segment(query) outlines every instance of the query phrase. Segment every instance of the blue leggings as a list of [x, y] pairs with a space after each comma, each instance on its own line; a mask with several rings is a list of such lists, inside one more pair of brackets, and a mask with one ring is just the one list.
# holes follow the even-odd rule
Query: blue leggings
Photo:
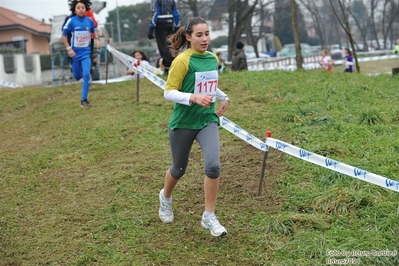
[[76, 80], [80, 80], [83, 77], [82, 89], [81, 100], [87, 100], [88, 98], [89, 87], [90, 77], [91, 63], [91, 59], [88, 57], [77, 60], [73, 60], [72, 65], [72, 67], [73, 75]]
[[218, 126], [217, 123], [212, 123], [200, 130], [181, 129], [169, 130], [169, 137], [173, 163], [170, 169], [171, 176], [175, 179], [181, 178], [185, 172], [189, 161], [189, 157], [192, 145], [195, 139], [199, 143], [203, 154], [205, 166], [204, 174], [210, 178], [215, 179], [219, 177], [221, 171], [220, 168], [220, 147]]

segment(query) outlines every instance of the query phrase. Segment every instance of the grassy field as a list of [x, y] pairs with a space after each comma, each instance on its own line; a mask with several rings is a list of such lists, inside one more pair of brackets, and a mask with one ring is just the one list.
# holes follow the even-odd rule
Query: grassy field
[[[229, 232], [224, 238], [214, 238], [199, 225], [203, 209], [203, 171], [202, 156], [198, 143], [193, 146], [188, 171], [174, 191], [175, 222], [165, 225], [158, 218], [158, 194], [163, 185], [163, 176], [171, 162], [167, 131], [167, 125], [173, 104], [164, 100], [162, 91], [147, 80], [141, 80], [140, 101], [136, 101], [136, 81], [105, 85], [92, 85], [90, 93], [92, 109], [82, 109], [79, 102], [80, 84], [57, 87], [8, 89], [0, 91], [0, 266], [33, 265], [326, 265], [329, 259], [352, 258], [361, 265], [398, 265], [399, 193], [322, 168], [271, 149], [269, 155], [262, 195], [256, 197], [263, 153], [225, 130], [220, 128], [222, 170], [219, 196], [216, 213]], [[273, 137], [330, 158], [399, 181], [399, 106], [398, 78], [387, 75], [372, 77], [361, 74], [326, 73], [322, 71], [301, 72], [259, 72], [225, 73], [220, 76], [220, 86], [233, 101], [224, 116], [262, 140], [267, 130], [272, 131]], [[330, 250], [359, 253], [336, 255]]]

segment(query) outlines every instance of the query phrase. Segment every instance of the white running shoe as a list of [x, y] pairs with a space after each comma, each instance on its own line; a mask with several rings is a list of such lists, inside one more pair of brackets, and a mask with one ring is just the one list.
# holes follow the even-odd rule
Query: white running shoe
[[168, 202], [162, 200], [163, 194], [164, 196], [163, 192], [164, 190], [162, 189], [159, 194], [160, 205], [159, 212], [159, 216], [162, 222], [165, 223], [172, 223], [174, 218], [174, 216], [172, 208], [172, 201]]
[[209, 229], [212, 235], [218, 237], [227, 234], [227, 231], [225, 227], [221, 225], [216, 216], [211, 216], [213, 217], [206, 218], [202, 217], [202, 219], [201, 224], [203, 228], [208, 229]]

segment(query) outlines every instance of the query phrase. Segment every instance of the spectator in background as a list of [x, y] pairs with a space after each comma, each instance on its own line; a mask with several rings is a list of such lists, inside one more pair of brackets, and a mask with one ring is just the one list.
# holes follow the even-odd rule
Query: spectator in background
[[157, 60], [155, 67], [160, 70], [163, 71], [164, 71], [163, 58], [161, 57], [160, 56]]
[[[139, 51], [135, 50], [136, 51], [133, 51], [131, 55], [141, 63], [139, 63], [140, 65], [145, 64], [150, 64], [150, 62], [148, 58], [144, 52], [143, 51]], [[132, 69], [128, 68], [126, 72], [126, 75], [134, 75], [135, 73], [136, 72]], [[143, 78], [144, 76], [140, 74], [139, 77], [139, 78]]]
[[[72, 14], [71, 14], [64, 18], [66, 19], [64, 21], [62, 27], [63, 29], [66, 23], [70, 18], [74, 16], [73, 12]], [[71, 45], [72, 34], [71, 32], [69, 33], [68, 33], [67, 37], [66, 35], [69, 45]], [[69, 60], [71, 64], [72, 61], [68, 59], [68, 62]]]
[[99, 80], [100, 78], [100, 74], [98, 64], [98, 59], [96, 54], [93, 54], [92, 56], [91, 73], [90, 71], [91, 75], [91, 79], [94, 80]]
[[[65, 17], [65, 19], [63, 23], [62, 28], [63, 29], [68, 20], [75, 15], [72, 11], [71, 14]], [[69, 32], [67, 36], [66, 36], [69, 46], [71, 46], [72, 36], [72, 32]], [[72, 74], [72, 64], [73, 60], [72, 58], [68, 56], [68, 54], [67, 53], [66, 58], [70, 65], [70, 70]], [[69, 1], [68, 5], [70, 9], [71, 8], [70, 5], [71, 5], [71, 1]]]
[[236, 44], [236, 49], [233, 54], [232, 63], [232, 70], [235, 71], [247, 70], [248, 69], [246, 56], [244, 50], [244, 44], [240, 41], [239, 40]]
[[[95, 31], [98, 26], [98, 24], [94, 16], [94, 14], [91, 9], [87, 10], [86, 9], [85, 16], [91, 18], [95, 26]], [[94, 33], [92, 33], [90, 34], [91, 42], [90, 46], [91, 48], [91, 58], [93, 58], [94, 50]]]
[[343, 63], [344, 67], [344, 72], [346, 72], [350, 73], [354, 72], [354, 67], [353, 69], [354, 62], [351, 51], [350, 52], [349, 48], [345, 48], [344, 50], [345, 58]]
[[394, 48], [393, 54], [394, 52], [394, 54], [398, 54], [399, 50], [399, 39], [397, 39], [397, 43], [395, 47]]
[[167, 41], [167, 37], [175, 32], [180, 26], [180, 15], [176, 7], [174, 0], [151, 0], [151, 13], [152, 11], [151, 21], [149, 27], [148, 36], [149, 40], [154, 39], [154, 30], [155, 32], [155, 37], [160, 55], [163, 59], [164, 71], [167, 75], [172, 61], [174, 58], [170, 53], [169, 48], [169, 44]]
[[332, 72], [332, 66], [334, 63], [334, 62], [328, 54], [328, 51], [325, 49], [324, 48], [321, 52], [321, 59], [319, 61], [320, 66], [324, 69], [329, 72]]
[[219, 72], [223, 72], [225, 68], [225, 65], [223, 60], [223, 56], [221, 52], [217, 52], [216, 54], [218, 58], [218, 70]]

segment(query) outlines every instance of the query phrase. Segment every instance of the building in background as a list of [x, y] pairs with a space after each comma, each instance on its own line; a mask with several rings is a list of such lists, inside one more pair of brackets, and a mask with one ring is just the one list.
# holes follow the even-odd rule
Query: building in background
[[47, 24], [43, 21], [39, 21], [29, 16], [6, 8], [0, 7], [0, 49], [21, 49], [26, 54], [38, 53], [39, 54], [50, 54], [50, 50], [49, 43], [50, 39], [51, 25]]

